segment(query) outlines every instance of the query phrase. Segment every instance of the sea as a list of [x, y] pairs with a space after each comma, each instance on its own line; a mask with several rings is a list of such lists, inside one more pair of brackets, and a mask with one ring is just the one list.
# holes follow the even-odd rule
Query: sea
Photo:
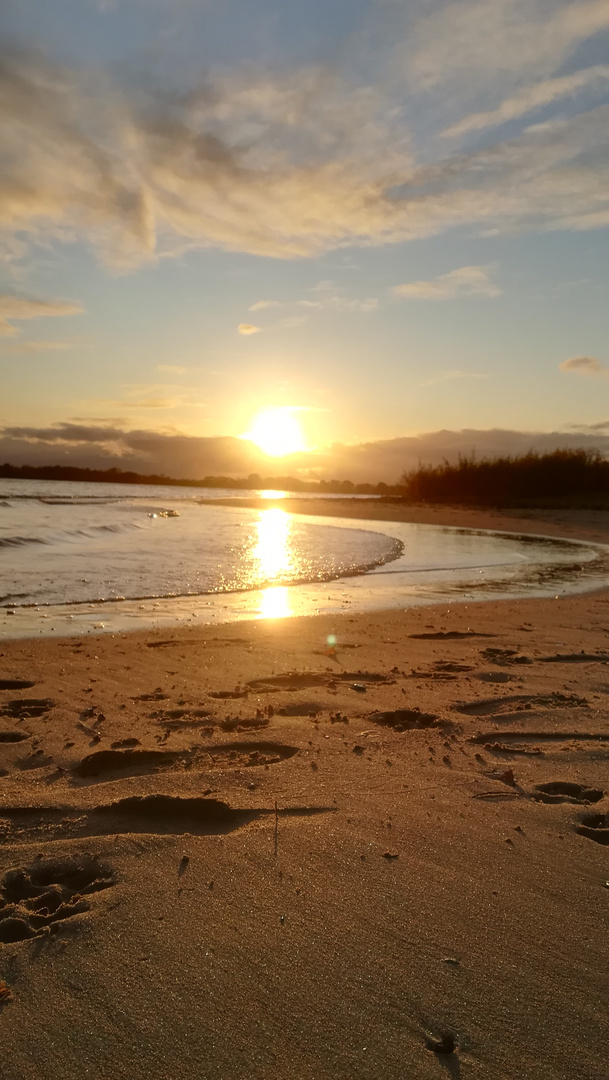
[[[289, 492], [260, 492], [166, 486], [0, 480], [0, 637], [13, 637], [125, 630], [157, 626], [371, 609], [525, 595], [551, 595], [599, 587], [609, 581], [609, 547], [546, 538], [369, 520], [289, 514], [280, 505]], [[224, 504], [224, 499], [260, 497], [262, 509]]]

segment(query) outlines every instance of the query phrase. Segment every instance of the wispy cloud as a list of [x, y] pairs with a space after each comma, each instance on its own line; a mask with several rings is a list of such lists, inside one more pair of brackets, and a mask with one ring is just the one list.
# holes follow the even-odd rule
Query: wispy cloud
[[529, 112], [548, 105], [562, 98], [574, 96], [578, 92], [595, 84], [602, 86], [609, 81], [609, 65], [598, 65], [570, 75], [545, 80], [526, 87], [504, 101], [495, 109], [475, 113], [464, 118], [441, 133], [445, 137], [456, 137], [473, 131], [482, 130], [522, 116]]
[[494, 82], [501, 81], [504, 74], [513, 79], [531, 72], [555, 71], [577, 45], [592, 35], [609, 27], [609, 7], [606, 0], [577, 0], [571, 3], [560, 0], [461, 0], [461, 2], [433, 5], [431, 12], [419, 18], [407, 46], [413, 77], [429, 88], [463, 76], [471, 86], [490, 73]]
[[[396, 42], [385, 42], [366, 86], [350, 67], [294, 66], [287, 75], [244, 68], [234, 74], [205, 71], [183, 94], [118, 82], [116, 74], [72, 69], [26, 49], [6, 48], [0, 65], [3, 177], [0, 181], [0, 229], [11, 252], [14, 242], [86, 238], [115, 266], [124, 268], [197, 246], [286, 258], [308, 257], [350, 245], [378, 245], [435, 235], [457, 225], [475, 230], [589, 229], [609, 222], [609, 190], [605, 180], [609, 108], [601, 106], [559, 123], [527, 130], [514, 139], [472, 153], [439, 157], [435, 146], [418, 149], [407, 119], [424, 111], [443, 130], [480, 122], [479, 100], [490, 101], [510, 112], [525, 107], [535, 93], [544, 97], [570, 92], [557, 69], [577, 43], [609, 25], [608, 0], [465, 0], [458, 4], [408, 4], [409, 32]], [[524, 79], [539, 79], [542, 90], [519, 90]]]
[[430, 300], [449, 300], [461, 297], [475, 296], [496, 297], [502, 292], [497, 285], [491, 280], [489, 267], [481, 266], [466, 266], [449, 272], [434, 279], [414, 281], [393, 287], [392, 291], [395, 295], [409, 299]]
[[82, 305], [76, 302], [68, 301], [32, 299], [8, 294], [0, 295], [0, 336], [14, 336], [20, 333], [20, 329], [13, 325], [13, 321], [29, 320], [44, 317], [56, 317], [74, 315], [82, 313], [83, 309]]
[[255, 334], [261, 331], [261, 327], [248, 323], [239, 323], [237, 330], [240, 335], [247, 336]]
[[156, 366], [158, 371], [165, 373], [180, 375], [185, 374], [188, 370], [188, 368], [184, 366], [167, 364], [158, 364]]
[[598, 358], [581, 355], [570, 358], [559, 364], [559, 370], [566, 372], [570, 372], [587, 377], [598, 378], [604, 379], [609, 378], [609, 367], [605, 366]]
[[312, 300], [306, 298], [296, 301], [296, 305], [310, 309], [323, 309], [348, 312], [352, 313], [356, 312], [369, 313], [378, 310], [378, 299], [373, 297], [355, 298], [351, 298], [336, 294], [327, 294], [319, 297], [318, 299]]
[[280, 302], [275, 300], [261, 300], [249, 306], [249, 310], [253, 312], [255, 311], [262, 310], [275, 307], [280, 306]]

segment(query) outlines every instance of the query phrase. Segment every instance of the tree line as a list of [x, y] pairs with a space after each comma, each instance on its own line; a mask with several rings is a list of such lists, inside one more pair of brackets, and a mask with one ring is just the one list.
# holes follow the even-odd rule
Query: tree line
[[87, 482], [92, 483], [137, 484], [241, 490], [284, 490], [292, 492], [315, 492], [329, 494], [400, 494], [399, 485], [356, 483], [346, 480], [330, 480], [308, 481], [289, 476], [264, 476], [254, 473], [245, 478], [238, 478], [223, 476], [207, 476], [202, 479], [177, 479], [161, 474], [142, 474], [113, 467], [105, 470], [63, 465], [33, 466], [16, 466], [6, 463], [0, 466], [0, 478]]

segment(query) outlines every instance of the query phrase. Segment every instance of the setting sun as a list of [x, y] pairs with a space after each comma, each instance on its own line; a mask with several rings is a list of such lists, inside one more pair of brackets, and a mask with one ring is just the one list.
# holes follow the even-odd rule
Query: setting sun
[[290, 406], [261, 409], [251, 422], [250, 429], [243, 437], [248, 439], [254, 443], [267, 455], [280, 457], [292, 453], [307, 450], [303, 432], [294, 407]]

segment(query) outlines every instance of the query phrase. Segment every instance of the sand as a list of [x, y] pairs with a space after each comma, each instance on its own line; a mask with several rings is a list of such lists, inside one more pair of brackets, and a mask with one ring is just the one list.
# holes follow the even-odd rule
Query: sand
[[[512, 1080], [605, 1080], [609, 1075], [608, 943], [609, 883], [609, 590], [570, 598], [495, 602], [80, 638], [4, 641], [0, 646], [0, 1030], [3, 1080], [207, 1080], [403, 1080], [452, 1077]], [[532, 531], [597, 540], [609, 537], [608, 517], [598, 513], [592, 521], [527, 519]], [[432, 520], [472, 526], [471, 514], [442, 510]], [[478, 527], [507, 526], [488, 513]]]

